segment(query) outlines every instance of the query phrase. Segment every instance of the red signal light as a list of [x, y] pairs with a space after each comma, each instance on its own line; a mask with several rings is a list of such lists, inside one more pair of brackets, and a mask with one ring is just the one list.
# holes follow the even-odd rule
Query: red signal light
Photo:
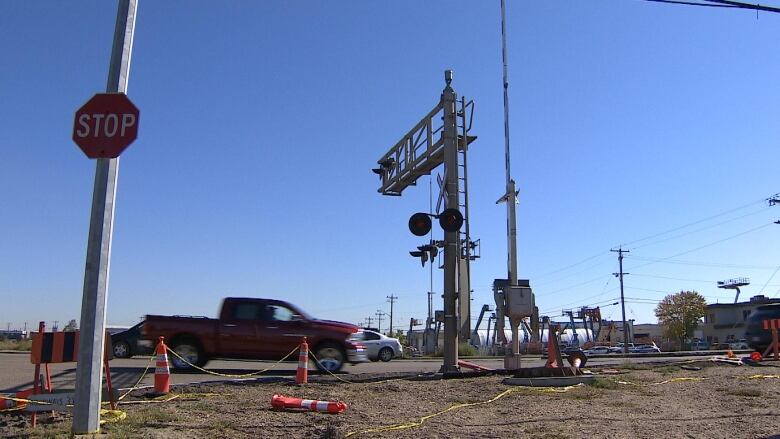
[[415, 213], [410, 217], [409, 224], [409, 228], [412, 233], [417, 236], [423, 236], [427, 235], [430, 231], [432, 226], [432, 222], [429, 215], [425, 213]]
[[458, 210], [453, 208], [449, 208], [444, 210], [439, 216], [439, 221], [441, 228], [447, 232], [456, 232], [462, 227], [464, 219], [462, 215]]

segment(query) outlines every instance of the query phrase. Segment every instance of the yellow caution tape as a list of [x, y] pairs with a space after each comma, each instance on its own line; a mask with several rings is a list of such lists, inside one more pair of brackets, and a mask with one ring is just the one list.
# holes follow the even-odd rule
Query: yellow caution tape
[[620, 380], [614, 382], [624, 385], [645, 386], [653, 386], [665, 384], [674, 382], [693, 381], [702, 381], [708, 378], [696, 377], [680, 377], [678, 378], [674, 378], [660, 382], [653, 383], [647, 384], [641, 384], [625, 381]]
[[297, 347], [288, 354], [283, 358], [275, 363], [270, 367], [262, 370], [250, 373], [244, 374], [224, 374], [207, 370], [193, 364], [183, 358], [173, 350], [166, 346], [167, 351], [171, 353], [186, 364], [191, 367], [202, 372], [212, 375], [217, 376], [233, 378], [243, 378], [258, 375], [268, 371], [274, 368], [284, 361], [300, 349]]
[[584, 386], [584, 384], [580, 384], [562, 388], [540, 387], [512, 387], [500, 393], [491, 399], [484, 401], [472, 403], [461, 403], [455, 404], [441, 411], [421, 417], [418, 421], [414, 421], [407, 423], [388, 426], [346, 433], [345, 438], [355, 435], [369, 433], [374, 433], [412, 428], [421, 426], [426, 421], [430, 419], [460, 408], [476, 406], [491, 403], [507, 395], [524, 390], [544, 392], [563, 393], [578, 387]]
[[110, 423], [114, 423], [126, 419], [127, 415], [126, 412], [119, 410], [111, 410], [101, 409], [100, 414], [101, 418], [100, 419], [100, 424]]
[[745, 377], [745, 379], [767, 379], [780, 378], [780, 375], [751, 375], [753, 376]]

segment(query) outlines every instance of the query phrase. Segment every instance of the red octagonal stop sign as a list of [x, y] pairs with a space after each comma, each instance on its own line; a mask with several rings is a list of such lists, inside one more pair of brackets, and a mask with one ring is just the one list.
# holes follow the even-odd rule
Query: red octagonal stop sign
[[137, 135], [139, 119], [139, 111], [124, 93], [102, 93], [94, 96], [76, 111], [72, 139], [89, 158], [117, 158], [126, 147], [136, 139]]

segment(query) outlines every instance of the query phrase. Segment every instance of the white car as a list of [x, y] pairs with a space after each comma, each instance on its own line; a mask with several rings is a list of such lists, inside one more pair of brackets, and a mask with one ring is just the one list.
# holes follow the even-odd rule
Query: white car
[[660, 348], [658, 348], [654, 343], [651, 345], [638, 345], [632, 348], [629, 348], [629, 352], [634, 353], [659, 353], [661, 352]]
[[604, 355], [622, 352], [622, 349], [617, 347], [603, 346], [595, 346], [583, 352], [588, 356], [595, 355]]
[[364, 330], [354, 334], [351, 339], [359, 342], [364, 345], [367, 356], [371, 361], [378, 361], [389, 362], [392, 358], [402, 357], [403, 353], [403, 349], [400, 342], [397, 338], [392, 338], [371, 330]]

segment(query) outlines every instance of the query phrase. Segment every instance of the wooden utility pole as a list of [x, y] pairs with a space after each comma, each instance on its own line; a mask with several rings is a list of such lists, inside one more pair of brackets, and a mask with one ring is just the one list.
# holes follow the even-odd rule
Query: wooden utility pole
[[388, 301], [390, 304], [390, 313], [389, 317], [390, 319], [389, 328], [390, 336], [392, 336], [393, 330], [393, 307], [394, 303], [398, 298], [399, 297], [391, 295], [387, 297]]
[[622, 312], [623, 344], [623, 349], [624, 355], [628, 353], [629, 346], [627, 326], [625, 312], [624, 287], [623, 276], [630, 273], [623, 273], [623, 253], [628, 253], [630, 250], [622, 250], [621, 246], [617, 251], [613, 249], [610, 251], [619, 253], [618, 259], [619, 263], [619, 273], [612, 273], [617, 277], [619, 277], [620, 285], [620, 297]]

